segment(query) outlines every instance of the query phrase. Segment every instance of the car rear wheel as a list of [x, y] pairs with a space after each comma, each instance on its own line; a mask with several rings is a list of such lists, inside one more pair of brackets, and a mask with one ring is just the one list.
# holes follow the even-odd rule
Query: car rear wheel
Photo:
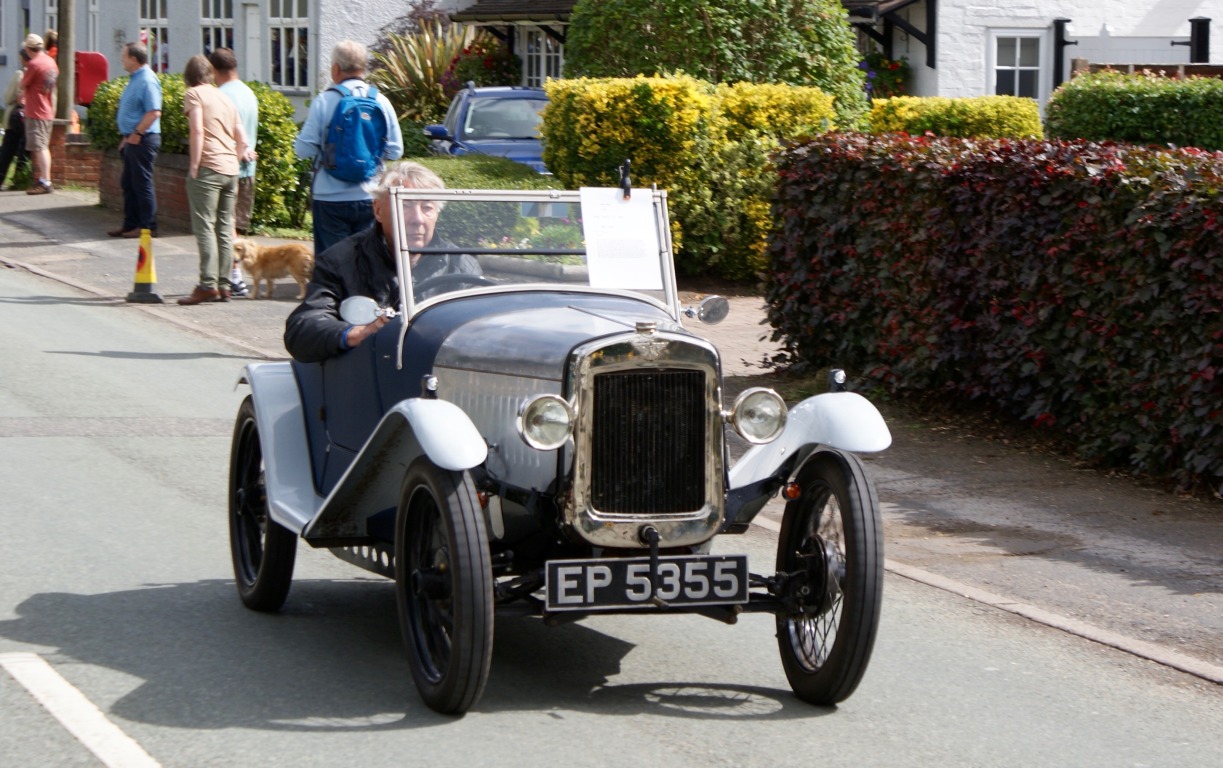
[[257, 421], [252, 398], [248, 396], [241, 405], [236, 419], [232, 444], [229, 491], [229, 524], [231, 551], [236, 584], [242, 603], [254, 610], [272, 612], [281, 609], [289, 591], [295, 562], [297, 538], [292, 532], [275, 522], [269, 515], [264, 474], [264, 465]]
[[474, 485], [468, 473], [442, 470], [424, 458], [411, 465], [405, 478], [397, 519], [395, 569], [399, 618], [414, 681], [422, 698], [431, 709], [448, 715], [467, 711], [480, 698], [488, 677], [493, 642], [493, 584], [486, 528]]
[[786, 506], [778, 545], [777, 570], [789, 576], [785, 593], [791, 610], [777, 615], [777, 637], [785, 673], [797, 697], [812, 704], [831, 706], [851, 696], [866, 671], [876, 636], [880, 614], [883, 579], [882, 522], [875, 493], [860, 461], [853, 455], [830, 451], [817, 454], [802, 467], [796, 480], [802, 494]]

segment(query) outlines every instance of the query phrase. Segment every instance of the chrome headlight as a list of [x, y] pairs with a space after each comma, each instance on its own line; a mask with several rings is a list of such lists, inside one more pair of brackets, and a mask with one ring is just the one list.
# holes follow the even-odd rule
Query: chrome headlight
[[770, 442], [779, 436], [785, 424], [787, 413], [784, 401], [778, 394], [770, 389], [757, 387], [745, 390], [737, 398], [729, 414], [729, 418], [737, 433], [750, 443], [761, 444]]
[[517, 419], [517, 429], [523, 440], [530, 446], [538, 450], [553, 450], [562, 446], [569, 438], [572, 433], [574, 418], [573, 410], [568, 402], [559, 396], [548, 394], [543, 394], [528, 400], [519, 411]]

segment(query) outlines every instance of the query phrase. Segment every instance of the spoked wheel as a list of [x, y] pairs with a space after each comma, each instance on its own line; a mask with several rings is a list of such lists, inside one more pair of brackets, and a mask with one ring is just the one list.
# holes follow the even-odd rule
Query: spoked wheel
[[271, 519], [268, 510], [264, 474], [264, 466], [258, 426], [252, 398], [248, 396], [239, 409], [232, 443], [229, 494], [229, 524], [231, 551], [237, 588], [243, 603], [253, 610], [270, 612], [278, 610], [284, 603], [290, 587], [295, 561], [297, 536]]
[[472, 480], [467, 473], [442, 470], [424, 458], [411, 465], [405, 478], [397, 520], [395, 558], [398, 614], [415, 684], [427, 706], [443, 714], [462, 714], [480, 698], [489, 674], [493, 636], [493, 582], [485, 522]]
[[883, 574], [882, 523], [875, 493], [860, 461], [852, 455], [829, 451], [817, 454], [806, 463], [797, 479], [802, 495], [786, 505], [778, 546], [777, 571], [789, 575], [785, 596], [790, 600], [790, 611], [777, 615], [777, 634], [783, 667], [797, 697], [812, 704], [831, 706], [851, 696], [868, 666], [878, 626], [882, 597]]

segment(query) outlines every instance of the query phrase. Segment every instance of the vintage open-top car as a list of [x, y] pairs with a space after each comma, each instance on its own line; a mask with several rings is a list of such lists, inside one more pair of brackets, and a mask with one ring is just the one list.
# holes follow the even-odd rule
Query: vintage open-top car
[[[298, 539], [395, 581], [399, 618], [415, 684], [427, 705], [443, 713], [463, 713], [479, 699], [489, 674], [495, 612], [527, 611], [557, 623], [607, 611], [649, 614], [698, 613], [729, 622], [744, 610], [773, 612], [784, 669], [795, 693], [807, 702], [831, 706], [852, 694], [868, 664], [879, 620], [883, 564], [881, 523], [875, 491], [855, 453], [883, 450], [892, 438], [879, 412], [857, 393], [830, 390], [789, 409], [773, 391], [754, 387], [725, 404], [718, 350], [683, 327], [689, 319], [719, 320], [727, 302], [714, 296], [697, 307], [681, 308], [674, 272], [665, 192], [656, 190], [504, 191], [393, 189], [400, 301], [390, 321], [368, 341], [323, 363], [275, 362], [247, 365], [241, 380], [252, 389], [238, 412], [232, 447], [229, 514], [234, 571], [241, 600], [253, 610], [277, 611], [288, 597]], [[766, 503], [780, 493], [787, 499], [773, 574], [750, 574], [746, 555], [711, 552], [714, 537], [743, 532]], [[425, 200], [444, 205], [431, 246], [410, 253], [402, 238], [404, 209]], [[483, 274], [453, 274], [412, 282], [413, 256], [474, 256]], [[362, 325], [388, 309], [354, 297], [340, 309], [346, 321]], [[752, 445], [731, 468], [727, 448], [732, 431]]]

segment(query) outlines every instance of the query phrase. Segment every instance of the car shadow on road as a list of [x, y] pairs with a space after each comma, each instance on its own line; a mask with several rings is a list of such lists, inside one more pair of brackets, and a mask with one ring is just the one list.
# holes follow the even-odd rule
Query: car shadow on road
[[[318, 732], [398, 730], [443, 725], [457, 720], [428, 711], [416, 695], [400, 641], [392, 583], [383, 579], [297, 580], [282, 613], [263, 614], [243, 609], [228, 579], [157, 585], [101, 594], [43, 593], [31, 596], [16, 607], [17, 618], [0, 622], [0, 637], [39, 653], [95, 702], [110, 698], [108, 691], [95, 688], [108, 676], [73, 673], [81, 665], [110, 669], [141, 682], [113, 703], [108, 714], [127, 720], [177, 728], [208, 730], [237, 727], [284, 731]], [[617, 686], [608, 683], [633, 645], [578, 624], [551, 629], [535, 619], [503, 618], [496, 625], [496, 648], [486, 695], [473, 711], [583, 711], [626, 715], [649, 714], [695, 718], [790, 718], [830, 712], [799, 703], [789, 691], [744, 686], [697, 684], [675, 681]]]

